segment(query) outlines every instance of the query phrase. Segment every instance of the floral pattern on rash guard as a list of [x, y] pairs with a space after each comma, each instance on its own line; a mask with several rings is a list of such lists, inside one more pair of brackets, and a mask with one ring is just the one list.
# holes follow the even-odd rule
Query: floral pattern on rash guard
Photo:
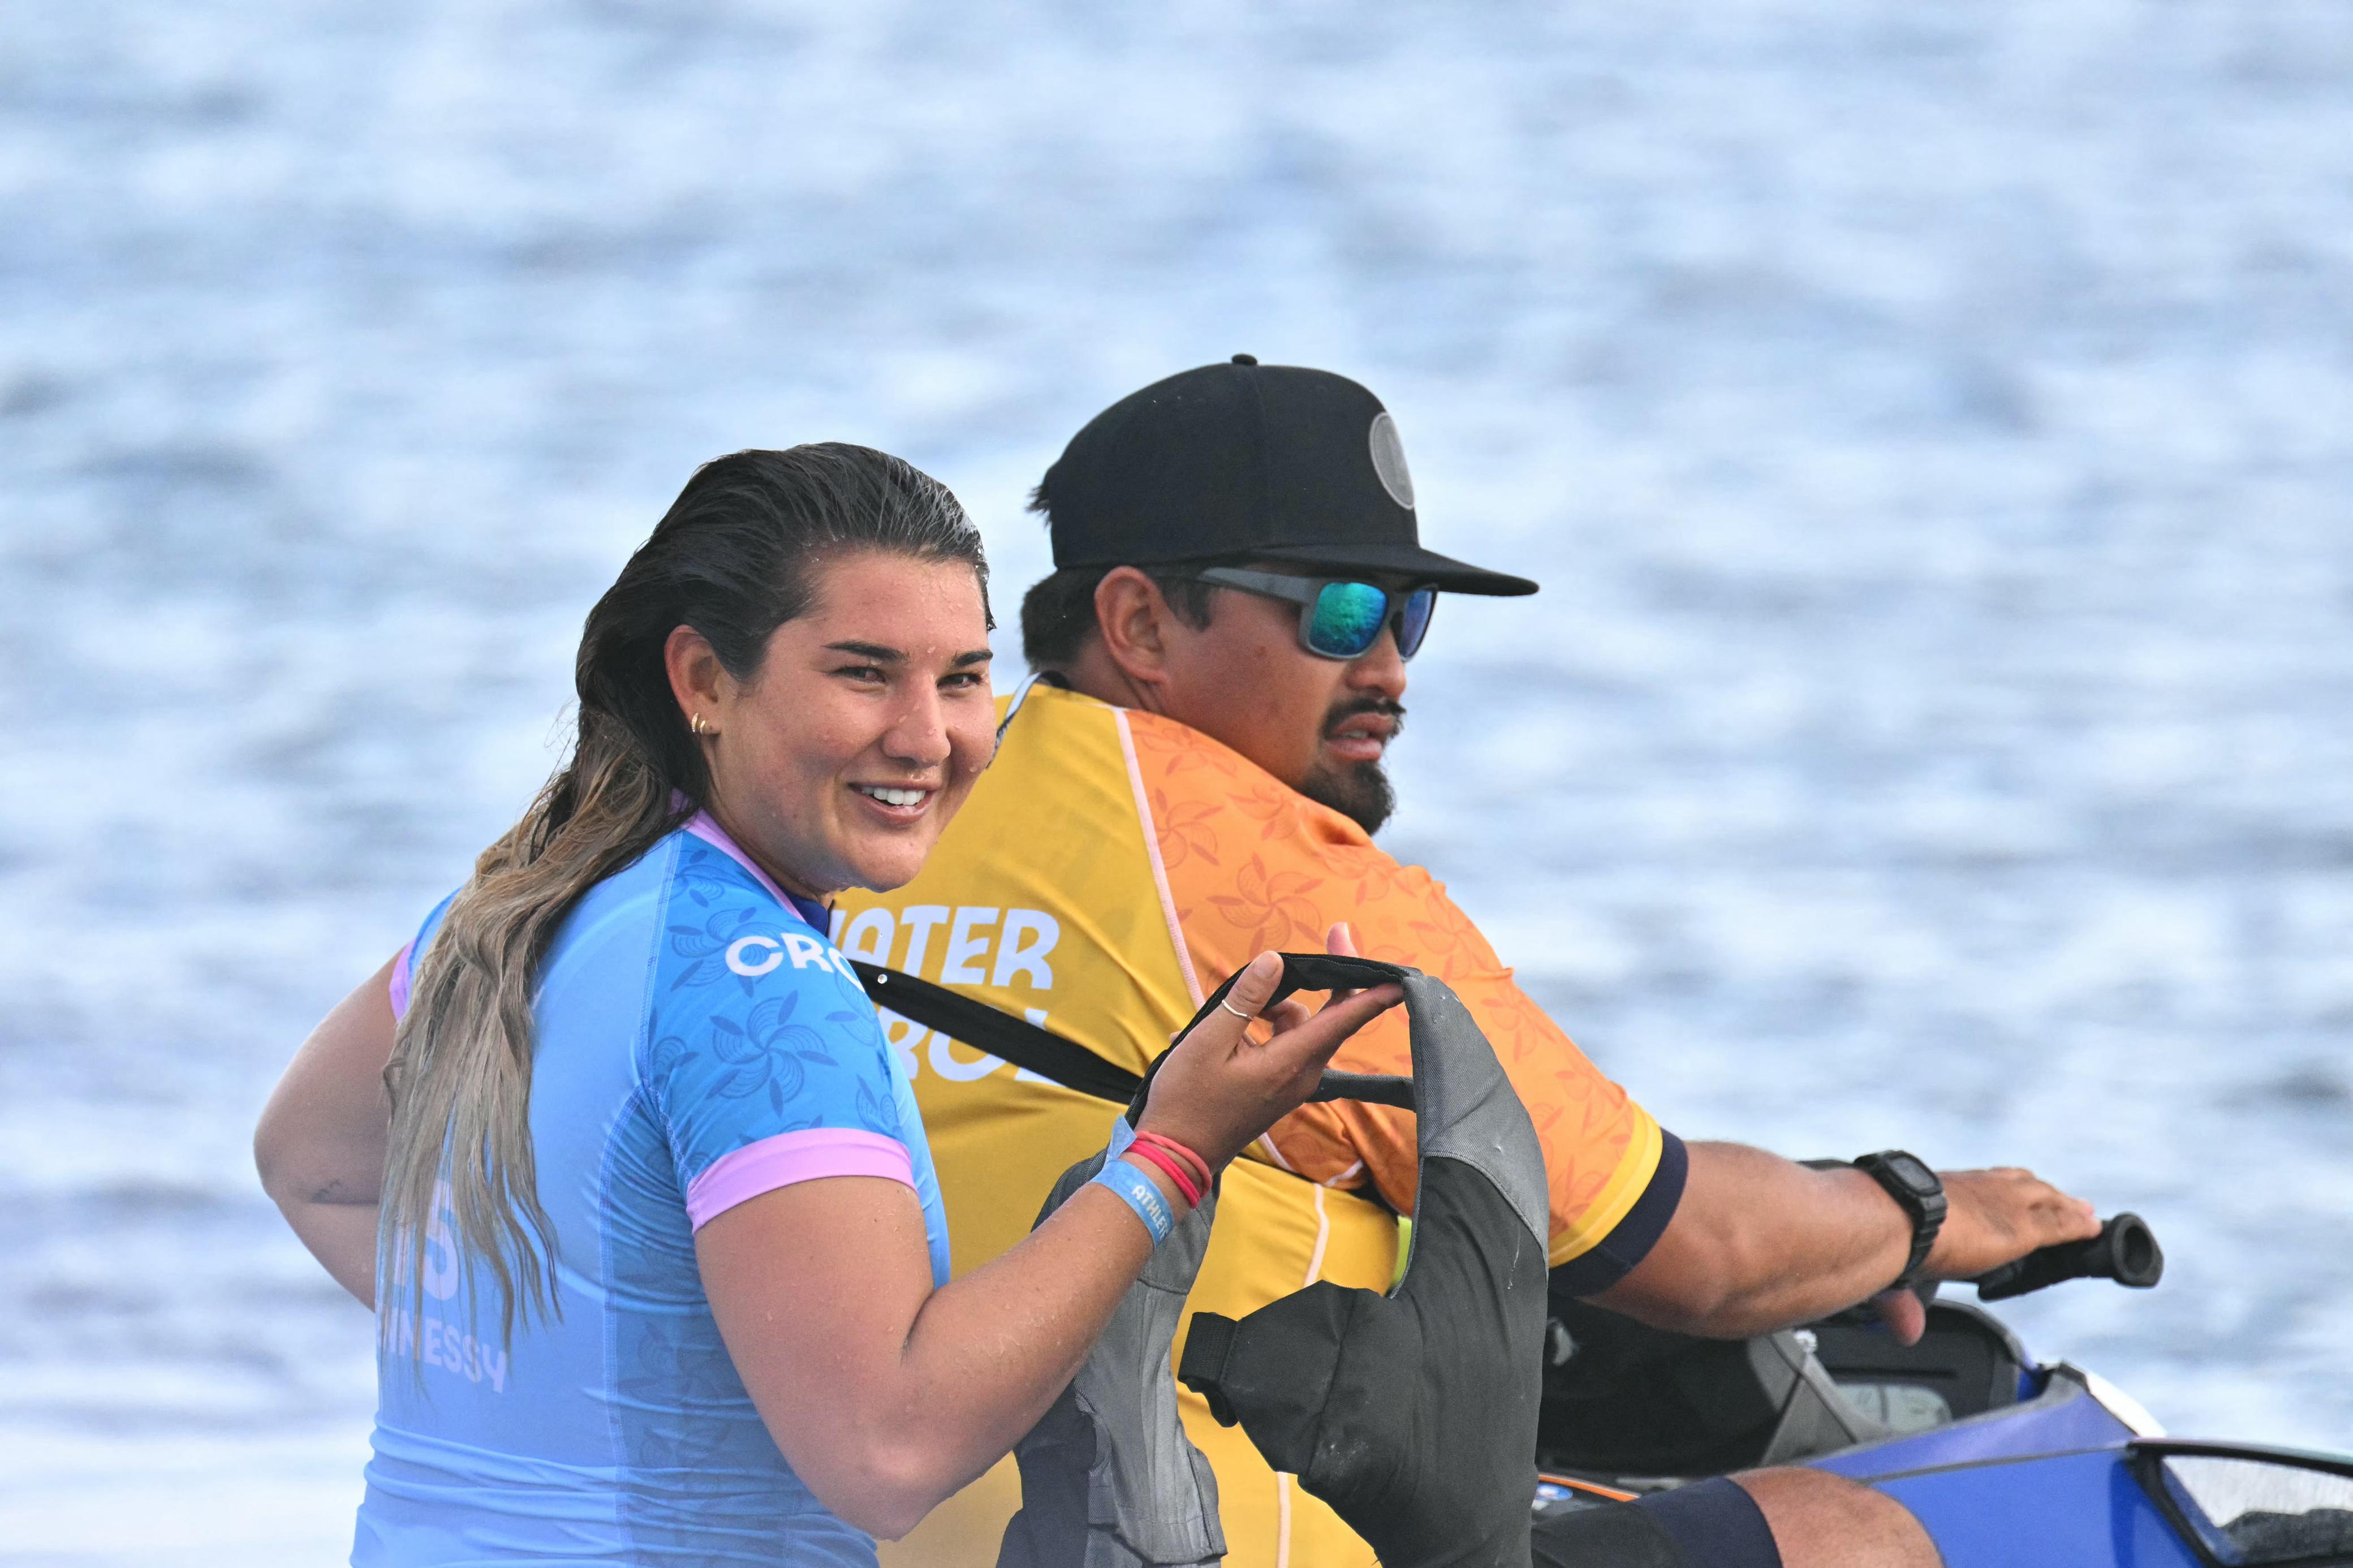
[[[744, 906], [740, 897], [698, 923], [671, 922], [667, 928], [669, 956], [649, 1021], [643, 1079], [666, 1123], [682, 1191], [723, 1158], [769, 1138], [822, 1128], [856, 1131], [906, 1142], [909, 1132], [894, 1091], [895, 1076], [874, 1011], [838, 950], [808, 931], [797, 914], [787, 916], [796, 931], [781, 928], [773, 913]], [[725, 871], [723, 851], [690, 838], [681, 848], [681, 865], [704, 885]]]
[[[353, 1561], [363, 1568], [406, 1568], [514, 1560], [872, 1568], [872, 1541], [825, 1510], [795, 1476], [736, 1372], [703, 1291], [693, 1232], [728, 1208], [794, 1182], [851, 1174], [904, 1182], [922, 1210], [935, 1281], [947, 1275], [945, 1225], [919, 1115], [849, 963], [814, 924], [826, 911], [786, 898], [702, 818], [593, 889], [565, 920], [539, 976], [530, 1110], [536, 1181], [552, 1223], [558, 1310], [518, 1320], [509, 1339], [462, 1270], [438, 1271], [415, 1310], [392, 1302], [379, 1319], [379, 1411]], [[429, 952], [439, 910], [410, 951]]]

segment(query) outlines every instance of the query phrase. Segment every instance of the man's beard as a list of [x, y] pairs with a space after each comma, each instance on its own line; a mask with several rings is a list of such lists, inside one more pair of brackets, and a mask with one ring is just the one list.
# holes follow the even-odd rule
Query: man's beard
[[[1392, 815], [1396, 805], [1394, 789], [1379, 760], [1336, 766], [1316, 765], [1299, 785], [1300, 793], [1355, 821], [1369, 836], [1376, 835]], [[1327, 719], [1322, 733], [1329, 737], [1359, 713], [1375, 712], [1391, 716], [1398, 727], [1391, 735], [1400, 732], [1405, 711], [1401, 705], [1376, 697], [1366, 697], [1341, 704]]]

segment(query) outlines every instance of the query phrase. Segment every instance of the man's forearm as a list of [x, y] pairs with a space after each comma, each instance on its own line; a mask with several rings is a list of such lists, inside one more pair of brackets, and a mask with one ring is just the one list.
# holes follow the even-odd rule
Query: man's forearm
[[1641, 1265], [1595, 1299], [1601, 1304], [1658, 1327], [1721, 1338], [1745, 1337], [1817, 1319], [1862, 1301], [1892, 1284], [1909, 1254], [1912, 1226], [1906, 1215], [1870, 1176], [1853, 1170], [1814, 1171], [1759, 1150], [1730, 1143], [1691, 1143], [1685, 1190], [1672, 1220]]

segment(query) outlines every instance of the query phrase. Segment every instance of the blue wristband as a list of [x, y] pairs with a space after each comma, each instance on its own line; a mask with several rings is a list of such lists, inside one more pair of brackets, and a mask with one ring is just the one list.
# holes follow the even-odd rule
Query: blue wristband
[[1176, 1219], [1167, 1199], [1147, 1175], [1123, 1158], [1108, 1157], [1103, 1169], [1088, 1184], [1104, 1186], [1123, 1199], [1146, 1227], [1155, 1247], [1169, 1235]]

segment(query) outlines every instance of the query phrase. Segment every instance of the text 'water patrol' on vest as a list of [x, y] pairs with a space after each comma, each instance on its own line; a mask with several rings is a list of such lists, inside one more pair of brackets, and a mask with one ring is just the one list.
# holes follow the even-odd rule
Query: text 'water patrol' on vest
[[[838, 946], [851, 956], [945, 984], [1009, 986], [1018, 978], [1035, 990], [1050, 990], [1055, 983], [1049, 958], [1060, 939], [1060, 926], [1053, 915], [1033, 909], [914, 904], [899, 911], [871, 908], [852, 918], [836, 910], [829, 935]], [[1008, 1065], [987, 1053], [968, 1053], [937, 1030], [929, 1030], [886, 1009], [879, 1009], [886, 1037], [906, 1079], [913, 1081], [925, 1062], [943, 1079], [961, 1082], [983, 1078]], [[927, 971], [934, 931], [946, 932], [936, 972]], [[1050, 1015], [1045, 1007], [1024, 1008], [1029, 1022], [1043, 1026]], [[1021, 1081], [1048, 1082], [1024, 1068], [1014, 1075]]]

